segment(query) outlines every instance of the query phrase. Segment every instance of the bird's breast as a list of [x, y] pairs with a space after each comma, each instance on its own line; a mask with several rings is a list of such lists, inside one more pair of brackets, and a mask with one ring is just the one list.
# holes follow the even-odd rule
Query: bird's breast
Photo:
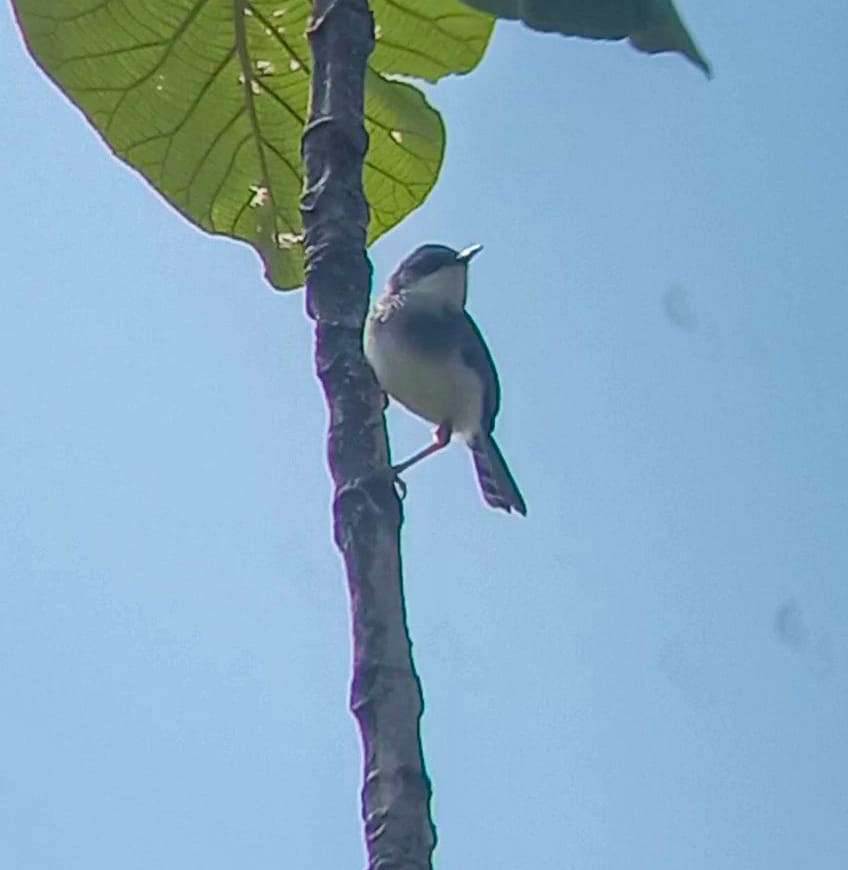
[[450, 328], [446, 326], [444, 332], [435, 331], [435, 324], [429, 323], [423, 332], [415, 326], [415, 313], [401, 309], [385, 319], [369, 318], [364, 335], [364, 350], [382, 388], [390, 396], [415, 414], [436, 425], [447, 424], [456, 433], [468, 436], [479, 430], [482, 415], [483, 385], [478, 375], [462, 361], [458, 346], [450, 337]]

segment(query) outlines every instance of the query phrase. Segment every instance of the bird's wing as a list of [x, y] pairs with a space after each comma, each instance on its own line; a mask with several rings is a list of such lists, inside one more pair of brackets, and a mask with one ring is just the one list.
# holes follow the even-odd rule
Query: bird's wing
[[491, 433], [500, 405], [500, 386], [493, 358], [478, 327], [470, 315], [465, 311], [460, 337], [461, 345], [461, 357], [465, 364], [479, 375], [484, 386], [483, 399], [483, 427], [487, 433]]

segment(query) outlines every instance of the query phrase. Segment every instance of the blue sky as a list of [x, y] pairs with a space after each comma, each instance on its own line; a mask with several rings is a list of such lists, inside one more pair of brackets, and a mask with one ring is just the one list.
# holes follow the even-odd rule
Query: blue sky
[[[601, 870], [843, 870], [848, 864], [848, 535], [848, 419], [845, 251], [847, 224], [845, 8], [833, 0], [794, 6], [686, 1], [680, 8], [716, 71], [710, 83], [682, 60], [500, 27], [479, 70], [431, 90], [450, 131], [444, 172], [429, 202], [372, 250], [377, 282], [420, 241], [486, 245], [473, 267], [470, 305], [498, 360], [504, 394], [498, 437], [530, 506], [526, 521], [485, 510], [459, 445], [409, 473], [404, 548], [410, 624], [427, 701], [424, 736], [440, 839], [437, 866]], [[107, 149], [25, 55], [6, 6], [0, 13], [3, 283], [4, 316], [0, 322], [0, 591], [0, 865], [18, 870], [175, 867], [332, 870], [364, 864], [358, 810], [359, 742], [347, 705], [350, 651], [346, 587], [330, 535], [324, 403], [312, 371], [311, 332], [300, 294], [273, 294], [251, 249], [195, 232]], [[392, 408], [388, 417], [397, 456], [429, 439], [425, 425]]]

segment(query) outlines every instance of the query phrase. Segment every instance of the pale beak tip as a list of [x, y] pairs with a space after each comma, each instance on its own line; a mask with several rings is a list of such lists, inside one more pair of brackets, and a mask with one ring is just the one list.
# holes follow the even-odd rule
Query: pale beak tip
[[473, 244], [459, 253], [456, 258], [459, 262], [467, 263], [483, 249], [483, 244]]

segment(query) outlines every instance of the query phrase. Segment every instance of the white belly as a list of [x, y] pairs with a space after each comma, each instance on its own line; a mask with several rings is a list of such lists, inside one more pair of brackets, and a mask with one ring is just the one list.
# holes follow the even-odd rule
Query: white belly
[[456, 434], [468, 436], [479, 430], [482, 413], [482, 382], [475, 372], [463, 363], [458, 354], [438, 360], [411, 350], [407, 344], [399, 340], [393, 329], [367, 330], [365, 336], [365, 353], [383, 390], [390, 396], [415, 414], [436, 425], [448, 423]]

